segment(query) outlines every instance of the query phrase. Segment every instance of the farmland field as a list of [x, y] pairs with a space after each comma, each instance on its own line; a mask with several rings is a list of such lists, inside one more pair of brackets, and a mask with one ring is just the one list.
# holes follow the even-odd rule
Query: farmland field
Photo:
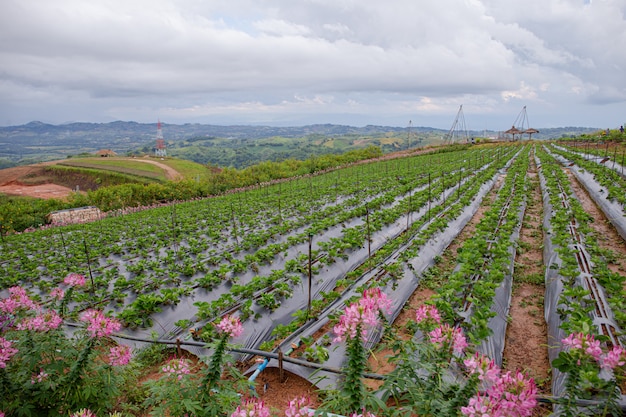
[[[394, 345], [388, 333], [395, 331], [398, 339], [407, 340], [417, 337], [406, 310], [429, 298], [445, 318], [460, 327], [477, 348], [504, 369], [524, 369], [536, 379], [542, 396], [563, 396], [571, 376], [550, 365], [564, 349], [559, 342], [569, 334], [581, 332], [596, 334], [607, 347], [624, 346], [626, 250], [623, 236], [624, 186], [619, 164], [603, 164], [580, 148], [543, 143], [520, 143], [481, 146], [354, 165], [319, 175], [307, 176], [226, 195], [104, 218], [96, 222], [3, 237], [0, 267], [0, 290], [19, 285], [44, 302], [52, 302], [47, 295], [71, 272], [85, 275], [88, 285], [73, 292], [65, 322], [76, 323], [80, 312], [94, 307], [108, 312], [124, 323], [117, 342], [140, 348], [155, 338], [179, 342], [194, 355], [206, 355], [201, 342], [214, 337], [212, 324], [229, 314], [240, 318], [245, 331], [234, 341], [243, 348], [237, 359], [250, 364], [256, 350], [283, 352], [288, 356], [338, 369], [346, 363], [345, 349], [329, 349], [332, 329], [344, 307], [369, 288], [378, 288], [392, 300], [392, 310], [384, 316], [390, 328], [373, 331], [366, 342], [372, 368], [386, 369], [379, 359]], [[316, 370], [288, 362], [284, 369], [321, 388], [334, 387], [338, 375], [326, 369]], [[621, 219], [601, 211], [606, 205], [623, 214]], [[606, 191], [591, 194], [586, 190], [601, 188]], [[278, 366], [272, 358], [267, 369]], [[548, 415], [547, 408], [536, 412]]]

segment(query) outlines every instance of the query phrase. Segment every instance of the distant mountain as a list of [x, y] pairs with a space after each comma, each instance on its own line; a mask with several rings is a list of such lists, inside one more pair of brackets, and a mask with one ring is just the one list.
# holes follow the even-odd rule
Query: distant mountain
[[[0, 127], [0, 167], [10, 165], [29, 163], [65, 158], [70, 155], [85, 153], [92, 153], [100, 149], [110, 149], [119, 154], [149, 150], [154, 146], [156, 137], [156, 123], [149, 124], [133, 122], [118, 121], [107, 123], [73, 123], [54, 125], [35, 121], [19, 126]], [[195, 138], [218, 138], [228, 140], [239, 140], [249, 147], [251, 142], [271, 138], [312, 138], [363, 137], [370, 138], [408, 135], [408, 128], [370, 125], [362, 127], [330, 124], [319, 124], [296, 127], [279, 127], [240, 125], [228, 126], [193, 124], [178, 125], [162, 123], [163, 134], [168, 146]], [[538, 139], [560, 137], [564, 135], [575, 135], [599, 130], [590, 128], [560, 128], [556, 129], [538, 129], [542, 132], [533, 136]], [[424, 135], [440, 137], [448, 131], [427, 127], [411, 127], [412, 135]], [[469, 132], [470, 136], [496, 135], [497, 132]], [[330, 152], [338, 152], [346, 149], [330, 149], [326, 149]], [[392, 150], [402, 146], [398, 144], [387, 149]], [[195, 160], [204, 160], [198, 156]]]

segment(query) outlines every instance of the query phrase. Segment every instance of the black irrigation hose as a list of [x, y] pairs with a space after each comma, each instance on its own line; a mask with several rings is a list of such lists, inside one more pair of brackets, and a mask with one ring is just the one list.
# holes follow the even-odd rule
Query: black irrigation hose
[[[157, 339], [147, 339], [125, 335], [115, 334], [113, 337], [142, 342], [173, 345], [186, 345], [200, 347], [206, 347], [206, 342], [188, 341]], [[283, 356], [283, 361], [306, 367], [325, 371], [338, 374], [344, 374], [343, 370], [332, 367], [325, 366], [321, 364], [305, 361], [287, 356]], [[231, 352], [261, 356], [271, 359], [279, 360], [279, 354], [254, 349], [240, 348], [231, 348], [227, 351]], [[560, 398], [551, 396], [537, 396], [537, 402], [545, 404], [554, 404], [559, 402]], [[577, 399], [576, 403], [581, 406], [590, 406], [604, 404], [600, 401]], [[365, 373], [361, 376], [368, 379], [381, 380], [386, 380], [386, 375], [371, 373]]]
[[[182, 341], [179, 339], [173, 341], [164, 339], [148, 339], [126, 335], [114, 334], [113, 337], [136, 341], [150, 343], [174, 345], [178, 346], [181, 345], [195, 346], [204, 348], [207, 344], [204, 342], [192, 341]], [[311, 368], [338, 374], [342, 374], [343, 370], [332, 367], [329, 367], [324, 365], [286, 356], [283, 356], [282, 360], [284, 361]], [[279, 360], [279, 354], [260, 350], [244, 348], [231, 348], [227, 350], [231, 352], [253, 355], [256, 356], [262, 356], [271, 359]], [[380, 380], [384, 380], [387, 376], [373, 373], [364, 373], [363, 377], [370, 379]]]

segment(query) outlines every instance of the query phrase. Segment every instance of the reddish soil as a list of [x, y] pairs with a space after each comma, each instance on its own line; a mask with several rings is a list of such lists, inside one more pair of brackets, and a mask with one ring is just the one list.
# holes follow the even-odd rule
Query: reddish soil
[[[67, 197], [73, 192], [72, 188], [52, 183], [50, 178], [46, 177], [43, 168], [48, 165], [54, 165], [60, 161], [52, 161], [39, 164], [15, 167], [0, 170], [0, 193], [15, 196], [24, 196], [45, 199], [49, 199], [53, 198], [62, 199]], [[127, 158], [130, 160], [155, 165], [164, 170], [167, 180], [177, 180], [183, 177], [180, 173], [167, 165], [160, 162], [146, 159], [135, 159]]]
[[312, 408], [318, 408], [321, 403], [317, 394], [317, 388], [305, 379], [286, 371], [284, 373], [284, 381], [280, 380], [279, 370], [276, 368], [268, 368], [261, 373], [256, 380], [256, 390], [259, 397], [269, 407], [276, 410], [280, 410], [280, 415], [284, 415], [284, 411], [287, 407], [290, 400], [303, 396], [310, 398]]
[[572, 189], [583, 207], [583, 210], [596, 220], [589, 225], [594, 231], [594, 236], [589, 237], [596, 241], [599, 247], [603, 249], [606, 253], [605, 261], [608, 268], [613, 272], [617, 273], [622, 276], [626, 276], [626, 243], [618, 233], [604, 214], [593, 201], [568, 168], [565, 171], [569, 178]]
[[[514, 284], [509, 315], [512, 319], [507, 327], [506, 342], [504, 353], [504, 368], [511, 371], [522, 370], [535, 379], [539, 389], [539, 394], [550, 395], [550, 365], [547, 348], [547, 327], [544, 317], [544, 283], [545, 267], [543, 263], [543, 235], [542, 222], [543, 214], [542, 197], [535, 164], [533, 158], [527, 175], [531, 185], [525, 214], [522, 224], [515, 261]], [[549, 414], [550, 410], [547, 407], [536, 412]]]
[[47, 162], [47, 163], [9, 168], [0, 170], [0, 193], [16, 196], [24, 196], [45, 199], [56, 198], [60, 199], [65, 198], [70, 195], [73, 190], [67, 187], [47, 182], [37, 184], [36, 181], [28, 181], [27, 178], [35, 178], [43, 176], [43, 167], [57, 162]]

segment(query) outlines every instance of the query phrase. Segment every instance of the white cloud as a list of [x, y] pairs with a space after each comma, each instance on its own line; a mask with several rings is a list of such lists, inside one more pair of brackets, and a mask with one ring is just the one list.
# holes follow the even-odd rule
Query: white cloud
[[[626, 55], [622, 50], [626, 42], [625, 0], [609, 0], [591, 3], [580, 0], [514, 0], [504, 3], [499, 0], [440, 0], [436, 2], [405, 0], [378, 1], [368, 0], [231, 0], [227, 2], [208, 2], [200, 0], [95, 0], [87, 2], [80, 0], [4, 0], [0, 26], [0, 108], [12, 120], [50, 119], [53, 112], [44, 110], [54, 104], [57, 121], [115, 116], [124, 119], [150, 117], [149, 112], [167, 111], [180, 120], [205, 116], [214, 124], [222, 117], [242, 122], [255, 119], [255, 111], [270, 122], [298, 114], [299, 120], [320, 118], [330, 113], [360, 116], [359, 120], [394, 120], [402, 125], [412, 112], [418, 112], [425, 118], [448, 112], [451, 119], [459, 104], [466, 103], [466, 112], [471, 114], [471, 105], [495, 124], [528, 102], [545, 110], [546, 119], [572, 118], [571, 123], [604, 124], [620, 115], [618, 107], [626, 101]], [[578, 109], [585, 109], [583, 118], [571, 114]]]

